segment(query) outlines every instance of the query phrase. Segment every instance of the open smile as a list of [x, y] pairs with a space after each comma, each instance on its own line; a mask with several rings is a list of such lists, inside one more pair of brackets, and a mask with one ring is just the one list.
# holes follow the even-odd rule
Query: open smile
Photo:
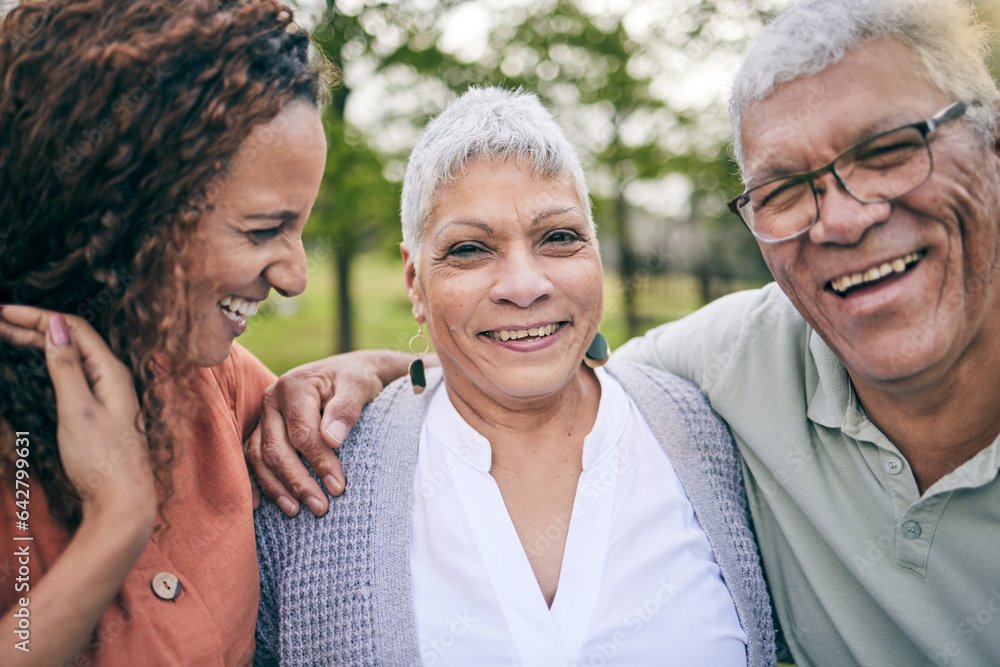
[[245, 324], [248, 317], [255, 315], [258, 309], [258, 301], [246, 299], [236, 296], [226, 296], [218, 302], [220, 309], [229, 319], [238, 324]]
[[518, 329], [500, 329], [481, 332], [482, 334], [501, 341], [516, 340], [526, 338], [536, 339], [545, 337], [553, 334], [568, 322], [559, 322], [540, 326], [520, 328]]
[[907, 272], [924, 257], [927, 251], [917, 251], [871, 267], [863, 271], [843, 275], [832, 280], [828, 283], [827, 287], [840, 296], [844, 297], [852, 290], [870, 285]]

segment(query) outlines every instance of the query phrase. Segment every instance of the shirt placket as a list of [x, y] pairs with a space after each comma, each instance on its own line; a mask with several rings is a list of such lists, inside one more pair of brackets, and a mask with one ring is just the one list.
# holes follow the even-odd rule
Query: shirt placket
[[892, 500], [894, 524], [892, 529], [893, 557], [896, 566], [919, 577], [925, 576], [931, 545], [937, 526], [952, 495], [950, 491], [943, 492], [922, 497], [908, 462], [897, 449], [859, 409], [854, 416], [853, 433], [844, 432], [859, 441], [861, 447], [871, 446], [865, 457]]

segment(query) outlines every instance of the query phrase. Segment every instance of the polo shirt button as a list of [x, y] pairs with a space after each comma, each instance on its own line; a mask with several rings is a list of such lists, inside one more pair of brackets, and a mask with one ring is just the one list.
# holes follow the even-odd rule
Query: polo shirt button
[[917, 539], [921, 534], [921, 528], [918, 522], [910, 520], [903, 523], [902, 526], [902, 533], [905, 538], [910, 539]]
[[890, 475], [895, 475], [902, 471], [903, 467], [901, 460], [895, 457], [890, 457], [885, 459], [884, 464], [884, 468]]
[[168, 572], [161, 572], [153, 577], [151, 584], [152, 589], [155, 595], [161, 599], [170, 601], [176, 599], [180, 592], [181, 588], [180, 582], [176, 576]]

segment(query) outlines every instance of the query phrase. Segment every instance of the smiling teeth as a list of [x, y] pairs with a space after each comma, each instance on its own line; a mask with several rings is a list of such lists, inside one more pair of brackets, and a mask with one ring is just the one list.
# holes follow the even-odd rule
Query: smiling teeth
[[256, 314], [258, 309], [258, 302], [244, 299], [237, 296], [227, 296], [219, 301], [219, 306], [225, 315], [235, 322], [242, 323], [246, 321], [246, 318]]
[[541, 327], [515, 330], [498, 330], [485, 332], [491, 337], [497, 340], [504, 341], [529, 337], [542, 337], [550, 335], [560, 326], [557, 324], [552, 324]]
[[902, 273], [910, 266], [923, 257], [923, 252], [909, 253], [902, 257], [869, 269], [865, 271], [843, 276], [830, 282], [832, 289], [839, 294], [843, 294], [853, 287], [875, 281], [894, 273]]

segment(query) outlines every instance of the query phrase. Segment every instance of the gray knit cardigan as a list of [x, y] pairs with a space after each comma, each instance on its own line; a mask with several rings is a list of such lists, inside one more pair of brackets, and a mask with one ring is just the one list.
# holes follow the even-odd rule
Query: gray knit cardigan
[[[339, 452], [349, 483], [343, 496], [332, 500], [328, 514], [318, 519], [305, 510], [293, 518], [285, 517], [273, 503], [264, 503], [255, 515], [261, 579], [261, 593], [255, 665], [366, 665], [407, 666], [420, 664], [412, 597], [409, 551], [414, 472], [422, 423], [431, 397], [441, 378], [440, 372], [428, 373], [428, 391], [415, 397], [405, 378], [392, 384], [366, 409]], [[771, 609], [750, 527], [738, 455], [728, 430], [695, 385], [657, 370], [624, 362], [611, 362], [606, 368], [628, 391], [671, 460], [714, 551], [722, 576], [732, 595], [741, 625], [748, 637], [748, 664], [754, 667], [776, 663]], [[664, 646], [663, 657], [669, 663], [670, 646]]]

